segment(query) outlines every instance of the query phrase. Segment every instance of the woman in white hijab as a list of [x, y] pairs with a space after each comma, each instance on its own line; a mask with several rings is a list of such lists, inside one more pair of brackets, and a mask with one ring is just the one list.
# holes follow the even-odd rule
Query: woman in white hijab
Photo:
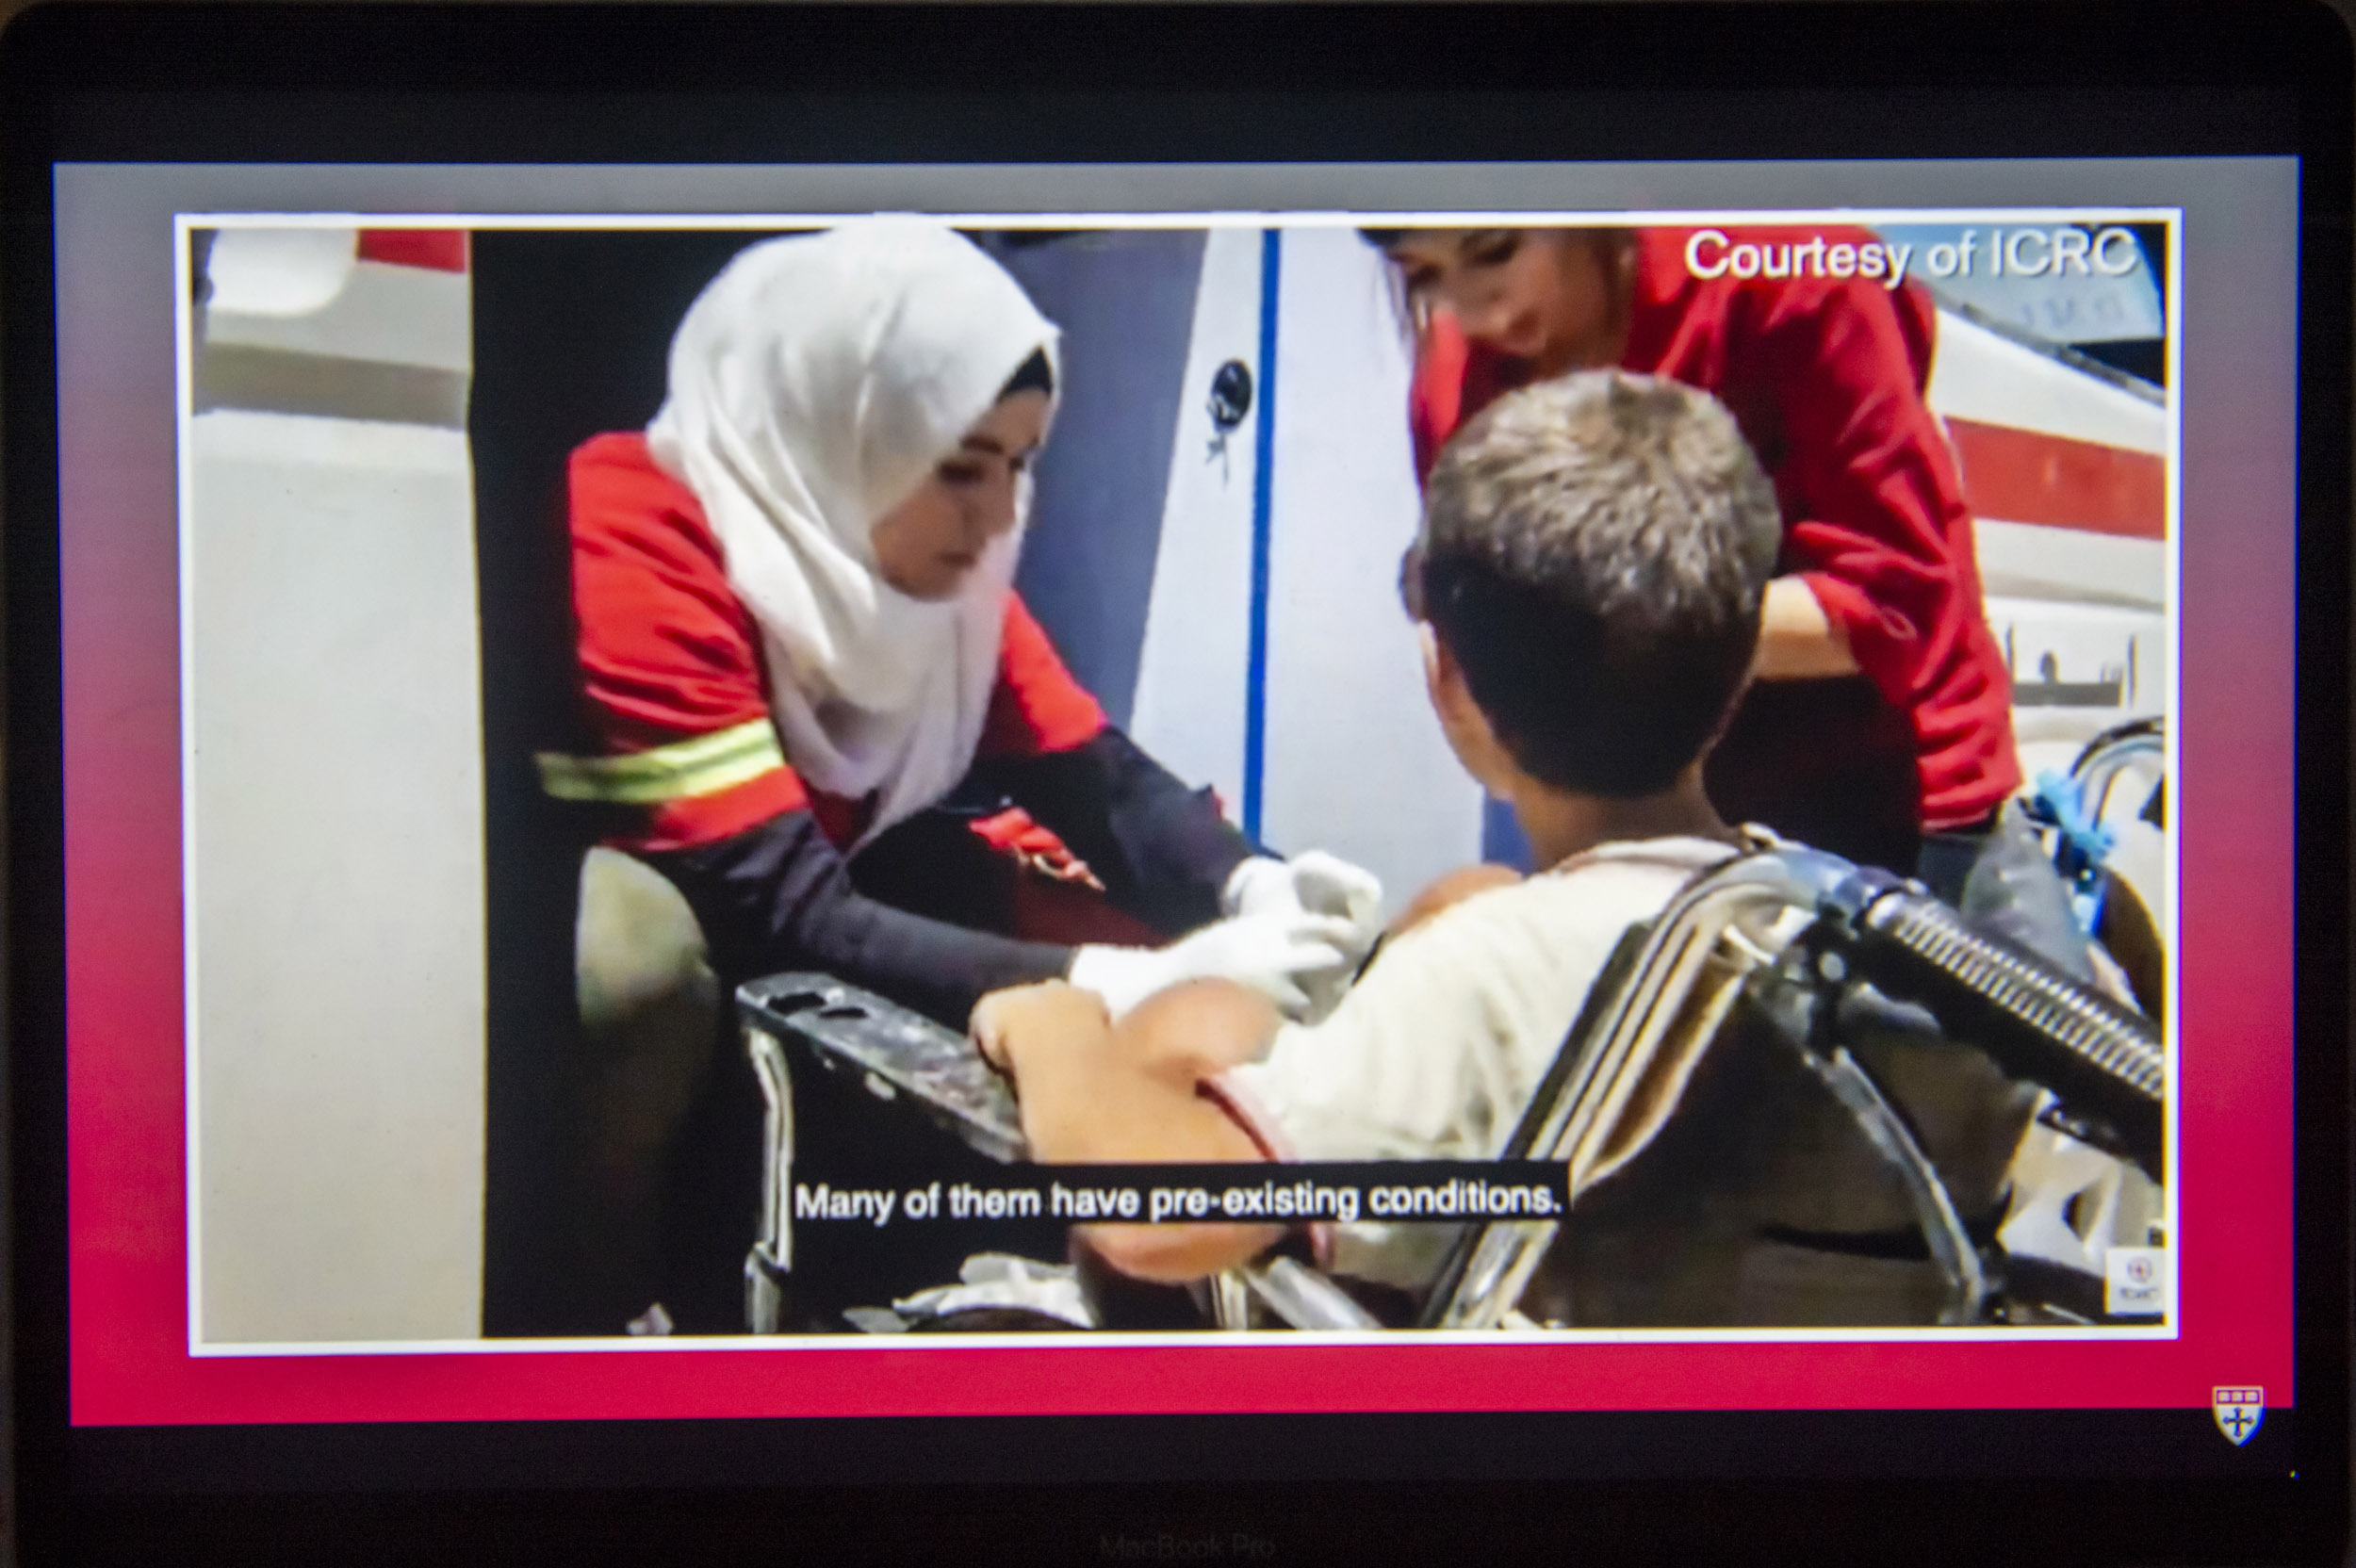
[[[1247, 983], [1297, 1011], [1370, 943], [1379, 891], [1365, 873], [1314, 853], [1288, 863], [1260, 855], [1216, 809], [1137, 750], [1073, 681], [1011, 588], [1034, 461], [1053, 418], [1057, 334], [1006, 271], [964, 237], [930, 221], [877, 219], [748, 247], [692, 305], [672, 344], [666, 401], [644, 435], [599, 436], [575, 452], [570, 472], [576, 613], [589, 746], [540, 760], [548, 792], [609, 808], [607, 842], [652, 862], [687, 896], [726, 982], [792, 968], [823, 970], [960, 1026], [980, 994], [1058, 975], [1099, 992], [1116, 1014], [1170, 983], [1214, 973]], [[1051, 879], [1101, 890], [1100, 917], [1016, 925]], [[935, 810], [954, 792], [990, 808], [945, 825]], [[1072, 942], [1075, 930], [1126, 939]]]
[[[750, 246], [705, 288], [678, 328], [664, 402], [647, 431], [597, 436], [573, 452], [567, 481], [581, 723], [570, 751], [539, 759], [547, 792], [595, 808], [608, 849], [584, 876], [583, 954], [602, 946], [624, 974], [644, 960], [614, 919], [616, 870], [649, 865], [684, 895], [726, 997], [741, 980], [797, 968], [827, 972], [960, 1027], [985, 992], [1059, 976], [1098, 993], [1117, 1015], [1168, 984], [1219, 974], [1255, 987], [1296, 1014], [1334, 991], [1372, 939], [1380, 890], [1366, 873], [1315, 853], [1288, 862], [1264, 856], [1224, 821], [1209, 792], [1189, 790], [1128, 742], [1071, 676], [1011, 587], [1035, 459], [1055, 411], [1057, 333], [997, 263], [954, 231], [914, 220], [877, 220]], [[650, 1047], [620, 1042], [592, 1073], [584, 1252], [617, 1298], [646, 1278], [681, 1328], [731, 1329], [752, 1177], [727, 1152], [748, 1136], [729, 1074], [711, 1072], [709, 1037]], [[619, 890], [642, 909], [662, 889]], [[671, 1266], [643, 1258], [661, 1237]], [[584, 958], [584, 999], [600, 988]], [[679, 1161], [718, 1163], [682, 1177]]]

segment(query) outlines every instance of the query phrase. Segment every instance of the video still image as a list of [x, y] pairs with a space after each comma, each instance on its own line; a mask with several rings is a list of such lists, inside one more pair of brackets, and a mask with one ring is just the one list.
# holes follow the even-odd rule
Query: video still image
[[904, 1345], [908, 1336], [1460, 1335], [1839, 1331], [2164, 1333], [2172, 1320], [2176, 314], [2168, 211], [2007, 213], [1173, 216], [471, 221], [375, 228], [276, 215], [184, 220], [183, 561], [188, 672], [191, 1343], [206, 1348], [743, 1335]]

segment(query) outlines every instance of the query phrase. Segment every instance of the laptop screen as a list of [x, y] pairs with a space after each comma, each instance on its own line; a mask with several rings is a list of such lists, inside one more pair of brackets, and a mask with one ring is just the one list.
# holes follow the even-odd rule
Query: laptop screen
[[[1553, 384], [1554, 332], [1577, 359], [1698, 388], [1745, 446], [1775, 505], [1751, 687], [1701, 766], [1720, 820], [1909, 876], [2015, 839], [2031, 893], [1972, 909], [2151, 1020], [2172, 1043], [2198, 1019], [2210, 947], [2231, 1052], [2166, 1045], [2165, 1148], [2153, 1169], [2002, 1071], [1923, 1086], [1907, 1123], [1973, 1247], [2058, 1271], [2050, 1301], [1959, 1294], [1921, 1233], [1900, 1166], [1857, 1148], [1806, 1155], [1844, 1175], [1771, 1175], [1797, 1151], [1761, 1151], [1727, 1191], [1792, 1181], [1730, 1248], [1722, 1291], [1671, 1271], [1476, 1331], [1513, 1391], [1601, 1375], [1614, 1403], [1676, 1405], [1775, 1344], [1773, 1402], [2194, 1403], [2224, 1346], [2251, 1362], [2235, 1385], [2287, 1377], [2287, 1212], [2265, 1201], [2289, 1142], [2282, 940], [2260, 941], [2243, 905], [2287, 873], [2296, 169], [2287, 159], [1991, 163], [1939, 173], [1959, 200], [1879, 205], [1923, 177], [1903, 164], [1855, 175], [1839, 209], [1770, 204], [1805, 167], [1648, 171], [1649, 211], [1605, 206], [1623, 175], [1580, 166], [1386, 172], [1393, 199], [1336, 212], [1330, 177], [1204, 167], [1162, 176], [1186, 207], [1073, 213], [1082, 172], [871, 172], [858, 182], [875, 213], [973, 205], [978, 186], [1034, 209], [921, 219], [801, 211], [678, 215], [692, 177], [605, 172], [598, 184], [672, 212], [516, 213], [557, 172], [473, 176], [469, 210], [352, 217], [455, 171], [60, 172], [60, 231], [78, 292], [155, 308], [60, 318], [69, 518], [129, 522], [74, 482], [122, 473], [128, 387], [172, 416], [150, 465], [176, 536], [150, 568], [183, 612], [118, 620], [119, 593], [66, 585], [74, 632], [177, 672], [179, 701], [87, 744], [171, 744], [179, 766], [135, 773], [93, 755], [73, 776], [185, 801], [148, 830], [187, 967], [100, 968], [144, 953], [127, 907], [74, 957], [114, 1007], [185, 1005], [185, 1027], [79, 1035], [94, 1067], [74, 1101], [76, 1159], [130, 1159], [153, 1181], [112, 1182], [77, 1241], [186, 1195], [177, 1230], [110, 1260], [139, 1298], [186, 1298], [150, 1348], [201, 1381], [121, 1355], [76, 1395], [85, 1421], [385, 1413], [374, 1401], [422, 1352], [463, 1361], [468, 1414], [547, 1414], [533, 1387], [551, 1345], [624, 1359], [614, 1414], [850, 1413], [879, 1364], [933, 1381], [941, 1356], [1031, 1382], [1041, 1360], [1118, 1331], [1083, 1298], [1056, 1219], [1083, 1217], [1047, 1167], [974, 1176], [975, 1136], [918, 1092], [828, 1109], [825, 1043], [738, 1009], [734, 992], [770, 973], [817, 970], [961, 1037], [954, 987], [1019, 944], [1163, 954], [1169, 980], [1301, 989], [1238, 1082], [1263, 1085], [1275, 1146], [1304, 1141], [1350, 1162], [1497, 1159], [1561, 1053], [1619, 934], [1710, 862], [1702, 819], [1589, 836], [1566, 856], [1483, 787], [1435, 711], [1399, 559], [1428, 524], [1434, 467], [1490, 402]], [[1053, 411], [1011, 442], [1006, 532], [987, 541], [945, 597], [894, 587], [839, 531], [890, 433], [770, 361], [870, 332], [882, 297], [973, 291], [1054, 345]], [[1287, 939], [1247, 923], [1187, 969], [1246, 854], [1277, 882], [1312, 851], [1355, 882], [1331, 908], [1394, 927], [1445, 876], [1483, 864], [1575, 887], [1579, 863], [1663, 846], [1669, 870], [1598, 883], [1599, 917], [1486, 888], [1435, 917], [1300, 972], [1271, 970]], [[956, 752], [940, 762], [856, 752], [867, 604], [837, 609], [808, 580], [836, 566], [945, 663], [907, 705], [907, 745]], [[1410, 1295], [1465, 1216], [1388, 1218], [1388, 1180], [1339, 1179], [1303, 1210], [1375, 1284]], [[1640, 1222], [1672, 1234], [1677, 1189], [1723, 1184], [1676, 1150], [1649, 1148], [1689, 1113], [1667, 1092], [1657, 1128], [1607, 1104], [1590, 1134], [1620, 1151], [1547, 1200], [1643, 1182], [1645, 1152], [1680, 1165]], [[908, 1337], [934, 1286], [1072, 1319], [1040, 1338]], [[1486, 972], [1413, 978], [1370, 1017], [1349, 986], [1449, 938], [1534, 944]], [[800, 858], [847, 880], [831, 919], [932, 921], [847, 947], [779, 916]], [[1284, 1403], [1289, 1376], [1191, 1327], [1121, 1341], [1233, 1364], [1219, 1405]], [[1454, 1337], [1350, 1331], [1366, 1395]], [[1841, 672], [1785, 675], [1773, 666], [1788, 591]], [[828, 1168], [827, 1115], [875, 1122], [897, 1159]], [[1200, 1183], [1124, 1184], [1149, 1221], [1197, 1217]], [[1503, 786], [1554, 800], [1627, 802], [1526, 767]], [[810, 1298], [745, 1336], [746, 1257], [755, 1292]], [[960, 351], [999, 319], [950, 320], [908, 353]], [[744, 1376], [746, 1348], [812, 1349], [790, 1378]], [[899, 373], [893, 343], [843, 379], [845, 400]], [[2186, 351], [2185, 297], [2215, 277], [2209, 337]], [[1833, 1139], [1841, 1105], [1794, 1106], [1795, 1136]], [[1267, 1307], [1199, 1327], [1292, 1338]], [[2229, 652], [2187, 659], [2205, 596]], [[110, 1102], [106, 1086], [136, 1073], [175, 1092]], [[906, 246], [938, 253], [904, 274], [863, 276]], [[132, 246], [160, 201], [175, 243]], [[94, 1345], [120, 1308], [79, 1301]], [[779, 196], [832, 172], [774, 172]]]
[[[84, 1485], [719, 1486], [919, 1481], [1898, 1477], [2282, 1478], [2300, 1465], [2296, 1169], [2301, 459], [2302, 170], [2295, 139], [2219, 135], [2220, 146], [1951, 156], [670, 160], [58, 158], [53, 172], [62, 835], [67, 1416]], [[1455, 1446], [1453, 1421], [1529, 1440], [1501, 1473]], [[1160, 1550], [1125, 1523], [1103, 1552]]]

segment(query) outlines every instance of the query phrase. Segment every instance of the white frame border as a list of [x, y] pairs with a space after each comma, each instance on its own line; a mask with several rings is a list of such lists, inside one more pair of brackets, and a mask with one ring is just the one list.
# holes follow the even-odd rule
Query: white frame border
[[[1256, 210], [1145, 212], [916, 212], [907, 208], [870, 213], [512, 214], [206, 211], [175, 213], [173, 234], [180, 704], [188, 1352], [193, 1358], [228, 1358], [713, 1350], [866, 1353], [894, 1350], [1156, 1347], [1211, 1348], [1344, 1345], [1398, 1347], [1776, 1344], [1997, 1344], [2176, 1340], [2182, 1334], [2179, 1114], [2179, 963], [2168, 965], [2166, 1114], [2168, 1249], [2172, 1263], [2171, 1313], [2162, 1325], [1862, 1329], [1446, 1331], [1107, 1332], [940, 1335], [734, 1335], [207, 1344], [202, 1337], [197, 885], [193, 570], [193, 304], [190, 238], [193, 230], [244, 227], [499, 231], [759, 231], [828, 228], [869, 216], [914, 215], [959, 228], [1137, 230], [1399, 227], [1642, 227], [1909, 223], [2163, 223], [2168, 226], [2166, 562], [2168, 715], [2164, 776], [2169, 800], [2182, 800], [2176, 775], [2182, 742], [2181, 474], [2184, 212], [2181, 207], [2031, 206], [1713, 209], [1574, 212], [1545, 208], [1440, 212]], [[2181, 832], [2170, 825], [2166, 863], [2171, 894], [2168, 952], [2179, 951]]]

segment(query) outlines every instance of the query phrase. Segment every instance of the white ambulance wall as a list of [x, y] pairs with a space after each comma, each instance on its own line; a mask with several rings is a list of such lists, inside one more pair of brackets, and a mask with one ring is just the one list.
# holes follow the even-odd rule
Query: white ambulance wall
[[1481, 858], [1481, 792], [1452, 758], [1425, 695], [1419, 648], [1397, 594], [1399, 559], [1415, 536], [1420, 505], [1405, 414], [1412, 351], [1380, 254], [1349, 228], [1287, 230], [1283, 238], [1278, 331], [1266, 721], [1265, 839], [1288, 853], [1318, 846], [1359, 862], [1382, 876], [1393, 912], [1435, 876]]
[[[2067, 772], [2086, 743], [2106, 730], [2135, 719], [2165, 715], [2171, 706], [2167, 620], [2160, 612], [2105, 603], [2018, 597], [1990, 594], [1986, 601], [1988, 623], [2005, 655], [2015, 689], [2014, 729], [2025, 783], [2033, 785], [2043, 771]], [[2100, 703], [2072, 700], [2070, 686], [2104, 697]], [[2056, 700], [2048, 674], [2064, 688]], [[2041, 528], [2039, 533], [2061, 534], [2064, 531]]]
[[1234, 359], [1252, 371], [1255, 405], [1263, 378], [1258, 365], [1262, 232], [1221, 228], [1205, 236], [1187, 347], [1134, 703], [1132, 731], [1141, 745], [1187, 782], [1214, 787], [1231, 820], [1239, 820], [1244, 795], [1244, 741], [1248, 694], [1254, 482], [1257, 461], [1257, 406], [1225, 437], [1222, 455], [1216, 454], [1208, 388], [1219, 366]]
[[[1016, 585], [1078, 681], [1097, 697], [1114, 723], [1133, 728], [1144, 629], [1148, 619], [1180, 404], [1206, 401], [1209, 372], [1181, 384], [1205, 237], [1202, 232], [1148, 230], [1075, 235], [1002, 251], [1001, 259], [1046, 315], [1062, 327], [1060, 396], [1054, 431], [1037, 469], [1037, 491]], [[1180, 775], [1199, 786], [1205, 778], [1182, 767]]]
[[1943, 416], [2035, 431], [2126, 449], [2163, 454], [2168, 450], [2168, 420], [2166, 409], [2009, 339], [1959, 315], [1943, 311], [1939, 314], [1937, 348], [1926, 395], [1927, 404]]
[[194, 499], [188, 537], [193, 612], [193, 909], [201, 1336], [208, 1342], [474, 1337], [480, 1331], [484, 1093], [483, 787], [471, 479], [465, 433], [452, 429], [222, 409], [192, 421]]
[[[2170, 702], [2168, 618], [2169, 561], [2167, 543], [1994, 518], [1975, 519], [1976, 549], [1988, 623], [2004, 653], [2015, 690], [2014, 724], [2024, 776], [2032, 785], [2041, 772], [2066, 771], [2086, 741], [2121, 722], [2166, 713]], [[1927, 401], [1938, 415], [2135, 451], [2166, 455], [2169, 431], [2168, 410], [2011, 340], [1953, 312], [1942, 312]], [[2079, 699], [2103, 687], [2113, 694], [2098, 703]]]
[[[1392, 911], [1440, 873], [1480, 858], [1481, 794], [1450, 756], [1423, 694], [1419, 653], [1397, 596], [1397, 565], [1415, 529], [1419, 504], [1404, 419], [1410, 351], [1379, 256], [1350, 230], [1299, 230], [1283, 235], [1279, 286], [1266, 660], [1258, 678], [1266, 727], [1259, 791], [1263, 839], [1281, 852], [1320, 847], [1362, 863], [1383, 878]], [[1250, 663], [1252, 572], [1259, 405], [1269, 382], [1259, 361], [1264, 231], [1214, 230], [1204, 248], [1135, 702], [1134, 733], [1181, 777], [1212, 784], [1238, 821], [1249, 792], [1245, 733], [1255, 677]], [[1233, 358], [1253, 370], [1255, 405], [1215, 457], [1207, 390], [1217, 367]]]

